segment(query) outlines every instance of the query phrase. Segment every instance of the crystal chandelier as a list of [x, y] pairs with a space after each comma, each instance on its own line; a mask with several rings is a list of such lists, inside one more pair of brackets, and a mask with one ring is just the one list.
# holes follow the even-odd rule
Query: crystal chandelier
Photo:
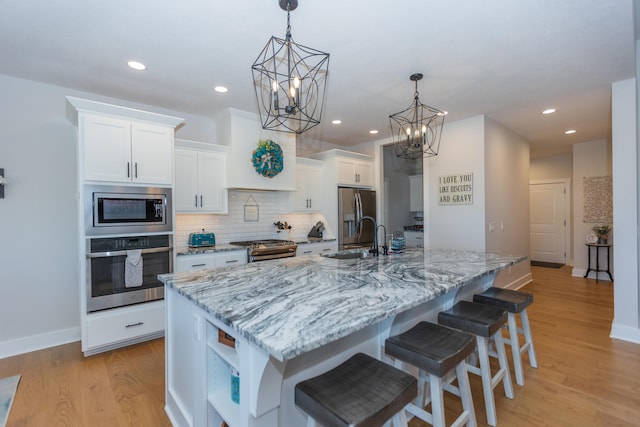
[[392, 136], [397, 157], [412, 159], [435, 156], [438, 154], [442, 130], [446, 113], [432, 107], [422, 104], [419, 99], [418, 88], [418, 81], [422, 79], [423, 74], [417, 73], [410, 76], [410, 80], [415, 82], [415, 88], [414, 101], [407, 109], [389, 116]]
[[321, 119], [328, 72], [329, 54], [295, 43], [291, 35], [290, 12], [298, 7], [298, 0], [279, 0], [280, 7], [287, 12], [287, 26], [285, 39], [272, 36], [252, 66], [252, 71], [261, 124], [262, 128], [299, 134], [319, 124]]

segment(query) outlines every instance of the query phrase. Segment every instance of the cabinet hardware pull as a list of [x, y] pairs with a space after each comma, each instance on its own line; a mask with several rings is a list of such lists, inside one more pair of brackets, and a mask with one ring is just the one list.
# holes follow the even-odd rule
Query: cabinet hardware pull
[[307, 207], [312, 208], [312, 199], [309, 199], [309, 206]]
[[200, 195], [200, 207], [204, 206], [203, 205], [203, 197], [204, 196]]
[[197, 198], [198, 200], [198, 196], [196, 193], [195, 198], [195, 206], [197, 209], [198, 205], [198, 201]]
[[137, 323], [131, 324], [127, 324], [126, 327], [127, 328], [133, 327], [140, 326], [144, 324], [144, 322], [139, 322]]
[[309, 254], [313, 252], [310, 250], [308, 251], [304, 251], [304, 254]]
[[130, 162], [127, 162], [127, 178], [130, 178]]
[[235, 263], [239, 261], [237, 260], [228, 260], [224, 262], [228, 263]]
[[136, 161], [135, 164], [135, 176], [134, 176], [137, 180], [138, 176], [138, 165]]
[[192, 264], [191, 267], [201, 267], [207, 265], [204, 263], [200, 263], [202, 264]]

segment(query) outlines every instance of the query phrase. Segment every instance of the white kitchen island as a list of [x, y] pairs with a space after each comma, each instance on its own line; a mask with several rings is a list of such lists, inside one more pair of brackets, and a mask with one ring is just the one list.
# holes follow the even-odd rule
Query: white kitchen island
[[[387, 337], [407, 330], [420, 320], [435, 320], [438, 312], [490, 286], [497, 272], [520, 261], [526, 257], [447, 250], [428, 250], [414, 249], [401, 254], [359, 259], [333, 259], [320, 256], [301, 257], [248, 264], [244, 266], [204, 270], [159, 276], [165, 284], [166, 315], [166, 411], [175, 426], [220, 426], [223, 418], [231, 427], [297, 427], [306, 423], [304, 414], [293, 403], [295, 383], [332, 368], [359, 351], [384, 359], [384, 342]], [[233, 403], [231, 396], [231, 369], [240, 373], [239, 403]], [[234, 348], [218, 341], [220, 331], [235, 338]]]

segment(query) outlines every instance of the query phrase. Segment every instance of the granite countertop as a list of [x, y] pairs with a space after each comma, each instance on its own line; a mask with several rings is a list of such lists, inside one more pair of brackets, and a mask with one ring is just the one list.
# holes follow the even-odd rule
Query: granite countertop
[[409, 249], [401, 254], [360, 259], [333, 259], [322, 256], [295, 257], [240, 266], [161, 275], [160, 280], [230, 327], [230, 329], [281, 361], [290, 359], [423, 303], [525, 259], [525, 257], [450, 250], [423, 249]]

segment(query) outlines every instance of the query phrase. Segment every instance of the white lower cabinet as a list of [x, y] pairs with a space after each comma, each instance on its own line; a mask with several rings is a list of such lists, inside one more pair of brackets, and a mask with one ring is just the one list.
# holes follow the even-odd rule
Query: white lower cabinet
[[197, 254], [180, 255], [176, 257], [175, 272], [182, 272], [210, 268], [214, 268], [235, 265], [247, 264], [247, 253], [245, 249], [238, 249], [240, 250], [225, 251]]
[[327, 242], [318, 242], [306, 243], [298, 244], [296, 256], [306, 256], [319, 254], [326, 253], [337, 252], [337, 241], [329, 241]]
[[130, 341], [134, 342], [136, 338], [142, 338], [154, 334], [162, 336], [165, 324], [164, 309], [164, 301], [155, 301], [89, 314], [86, 318], [86, 348], [82, 348], [86, 354], [90, 354], [102, 347], [109, 346], [117, 347], [118, 343], [125, 341]]
[[405, 243], [406, 247], [424, 247], [424, 232], [416, 231], [404, 231]]

